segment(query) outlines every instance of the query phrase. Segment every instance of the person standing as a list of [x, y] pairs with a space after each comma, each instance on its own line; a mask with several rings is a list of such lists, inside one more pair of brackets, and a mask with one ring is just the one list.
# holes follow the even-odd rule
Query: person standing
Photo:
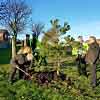
[[77, 47], [73, 48], [72, 54], [76, 56], [76, 61], [78, 68], [79, 75], [83, 75], [87, 76], [86, 65], [85, 59], [85, 55], [88, 49], [88, 44], [84, 42], [83, 37], [82, 36], [78, 36]]
[[89, 48], [86, 55], [85, 59], [86, 63], [90, 66], [89, 67], [90, 76], [89, 76], [92, 87], [95, 87], [96, 85], [96, 78], [97, 80], [96, 71], [96, 65], [99, 58], [100, 52], [100, 48], [98, 43], [97, 42], [95, 37], [94, 36], [90, 36], [89, 38], [88, 45], [89, 43]]
[[37, 47], [37, 39], [36, 34], [33, 34], [32, 37], [31, 45], [33, 54], [34, 55], [36, 47]]

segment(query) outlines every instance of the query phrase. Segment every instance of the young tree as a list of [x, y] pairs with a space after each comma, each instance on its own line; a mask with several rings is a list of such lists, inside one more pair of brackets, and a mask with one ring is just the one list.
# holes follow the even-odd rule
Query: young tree
[[66, 42], [66, 45], [72, 45], [75, 40], [74, 38], [69, 35], [65, 37], [64, 38]]
[[68, 55], [72, 54], [72, 48], [73, 44], [75, 41], [75, 40], [71, 35], [67, 35], [69, 36], [64, 37], [65, 43], [64, 43], [66, 48], [66, 52]]
[[0, 20], [1, 24], [2, 24], [8, 27], [11, 33], [12, 37], [12, 56], [13, 58], [16, 54], [16, 42], [17, 34], [24, 30], [25, 27], [27, 23], [27, 19], [28, 20], [31, 13], [31, 9], [29, 7], [25, 2], [24, 0], [5, 0], [1, 2], [0, 5]]
[[[67, 31], [70, 30], [70, 25], [67, 22], [64, 22], [64, 25], [62, 26], [59, 24], [59, 20], [58, 19], [55, 19], [50, 21], [52, 26], [51, 29], [47, 31], [44, 35], [44, 37], [43, 37], [42, 41], [44, 41], [45, 43], [47, 42], [48, 43], [51, 44], [57, 50], [57, 64], [58, 66], [57, 66], [57, 71], [59, 75], [59, 69], [60, 69], [60, 48], [59, 48], [60, 46], [59, 46], [59, 41], [60, 40], [59, 37], [63, 35], [66, 34]], [[44, 40], [44, 39], [46, 39]], [[45, 41], [46, 40], [46, 42]]]

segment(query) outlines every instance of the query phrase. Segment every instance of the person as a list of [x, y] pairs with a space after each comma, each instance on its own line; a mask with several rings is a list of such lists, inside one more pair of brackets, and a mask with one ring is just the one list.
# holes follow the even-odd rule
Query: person
[[30, 43], [32, 48], [33, 54], [34, 55], [36, 47], [37, 47], [37, 39], [36, 34], [33, 34], [32, 37], [31, 43]]
[[33, 57], [31, 48], [27, 46], [26, 46], [24, 47], [23, 47], [20, 49], [15, 57], [11, 59], [11, 62], [10, 62], [12, 66], [12, 68], [9, 79], [11, 82], [12, 84], [14, 82], [14, 78], [16, 74], [17, 69], [19, 72], [19, 79], [25, 79], [26, 77], [27, 74], [28, 76], [28, 71], [29, 67], [31, 67]]
[[97, 42], [95, 37], [94, 36], [90, 36], [89, 38], [88, 45], [89, 43], [89, 48], [86, 55], [85, 60], [88, 65], [89, 65], [89, 69], [90, 75], [89, 76], [92, 87], [95, 87], [96, 85], [96, 65], [99, 58], [100, 52], [100, 48], [98, 43]]
[[76, 56], [76, 62], [78, 66], [78, 69], [79, 75], [83, 75], [87, 76], [86, 65], [85, 59], [85, 55], [88, 49], [88, 44], [84, 42], [83, 37], [82, 36], [78, 36], [78, 38], [77, 45], [78, 43], [77, 47], [73, 48], [72, 53], [72, 54]]

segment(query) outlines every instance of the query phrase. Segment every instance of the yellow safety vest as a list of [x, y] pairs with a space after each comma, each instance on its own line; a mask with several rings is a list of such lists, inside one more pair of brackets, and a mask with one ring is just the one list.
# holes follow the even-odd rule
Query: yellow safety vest
[[86, 54], [87, 51], [89, 47], [87, 43], [83, 43], [81, 50], [79, 50], [79, 47], [74, 47], [72, 50], [72, 55], [76, 56], [77, 55], [80, 53], [82, 54]]

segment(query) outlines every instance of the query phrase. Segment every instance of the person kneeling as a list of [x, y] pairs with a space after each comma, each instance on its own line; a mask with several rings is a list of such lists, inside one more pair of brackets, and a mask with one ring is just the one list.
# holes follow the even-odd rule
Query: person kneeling
[[31, 48], [29, 47], [25, 47], [21, 48], [15, 57], [11, 59], [11, 62], [10, 62], [12, 66], [11, 74], [10, 75], [10, 80], [12, 84], [14, 81], [14, 80], [16, 73], [17, 69], [19, 72], [19, 79], [26, 79], [26, 76], [30, 76], [28, 75], [28, 71], [29, 67], [31, 67], [33, 57]]

